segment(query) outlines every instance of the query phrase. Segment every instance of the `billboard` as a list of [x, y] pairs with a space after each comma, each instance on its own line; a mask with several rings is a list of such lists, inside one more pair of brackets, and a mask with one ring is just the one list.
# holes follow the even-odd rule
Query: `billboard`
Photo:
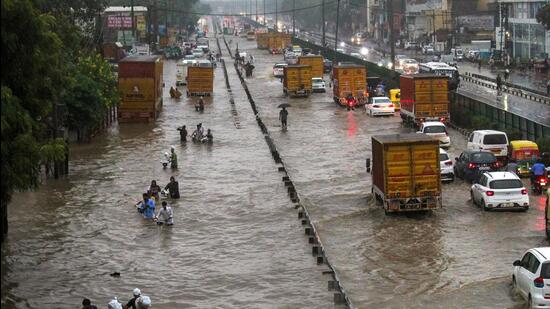
[[107, 17], [107, 27], [110, 28], [132, 28], [132, 20], [130, 16], [121, 16], [111, 15]]
[[406, 13], [420, 13], [424, 11], [437, 10], [447, 10], [447, 0], [405, 0], [406, 8]]
[[494, 31], [494, 15], [465, 15], [463, 16], [457, 16], [457, 20], [459, 27], [463, 27], [465, 30], [476, 31]]

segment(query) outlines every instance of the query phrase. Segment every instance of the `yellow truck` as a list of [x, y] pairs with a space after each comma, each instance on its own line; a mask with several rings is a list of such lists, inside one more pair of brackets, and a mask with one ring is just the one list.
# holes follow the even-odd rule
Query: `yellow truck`
[[311, 66], [307, 65], [288, 65], [284, 67], [283, 86], [283, 91], [286, 95], [297, 96], [303, 96], [308, 97], [312, 92], [312, 83]]
[[341, 64], [333, 67], [332, 81], [333, 85], [333, 96], [334, 102], [343, 106], [353, 107], [357, 105], [362, 105], [366, 104], [368, 99], [367, 82], [367, 74], [366, 67], [353, 64]]
[[324, 61], [323, 56], [317, 55], [307, 55], [303, 56], [299, 56], [298, 59], [298, 64], [303, 65], [309, 65], [311, 66], [312, 78], [319, 77], [323, 78], [324, 66]]
[[212, 64], [206, 60], [202, 60], [187, 67], [188, 72], [187, 75], [187, 96], [193, 96], [198, 95], [205, 96], [209, 96], [213, 93], [213, 89], [214, 69]]
[[272, 33], [268, 38], [268, 47], [269, 51], [273, 54], [281, 54], [286, 47], [291, 44], [291, 36], [290, 34], [282, 33]]
[[396, 212], [435, 210], [442, 207], [439, 154], [439, 141], [429, 136], [422, 134], [409, 133], [405, 134], [377, 135], [372, 137], [372, 194], [376, 201], [381, 202], [386, 214]]
[[268, 40], [271, 34], [272, 33], [256, 33], [256, 37], [257, 47], [259, 49], [268, 49], [269, 45], [268, 44]]
[[154, 121], [160, 112], [162, 105], [163, 63], [161, 58], [157, 56], [130, 56], [119, 61], [118, 76], [118, 88], [121, 94], [121, 101], [118, 110], [118, 118], [119, 122], [150, 122]]
[[444, 122], [448, 121], [450, 116], [449, 111], [449, 96], [448, 77], [444, 76], [426, 73], [407, 75], [400, 75], [400, 103], [401, 107], [400, 112], [401, 117], [404, 123], [419, 126], [421, 122], [432, 121], [437, 121]]

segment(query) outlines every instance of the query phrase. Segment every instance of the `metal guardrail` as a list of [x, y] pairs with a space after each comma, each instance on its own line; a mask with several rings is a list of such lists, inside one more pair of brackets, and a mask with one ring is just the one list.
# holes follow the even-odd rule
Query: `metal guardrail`
[[[504, 82], [502, 91], [520, 97], [540, 103], [550, 105], [550, 99], [547, 95], [542, 92], [518, 85], [512, 84], [513, 83]], [[492, 78], [485, 76], [473, 73], [466, 72], [463, 74], [461, 74], [461, 78], [470, 82], [481, 85], [488, 88], [496, 89], [496, 80]], [[492, 82], [490, 83], [483, 82], [485, 81]]]

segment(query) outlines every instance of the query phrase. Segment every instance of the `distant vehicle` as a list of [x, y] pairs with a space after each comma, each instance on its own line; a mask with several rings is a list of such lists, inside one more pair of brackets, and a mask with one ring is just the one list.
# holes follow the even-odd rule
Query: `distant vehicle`
[[406, 75], [400, 75], [400, 101], [401, 105], [400, 114], [404, 124], [419, 127], [423, 122], [432, 121], [446, 122], [449, 117], [449, 102], [448, 79], [446, 76], [442, 76], [431, 74], [422, 74]]
[[289, 64], [297, 64], [298, 62], [298, 58], [295, 54], [291, 54], [285, 57], [285, 61]]
[[397, 55], [395, 55], [395, 59], [396, 65], [399, 69], [402, 65], [402, 61], [406, 59], [409, 59], [409, 57], [405, 55], [399, 54]]
[[497, 171], [500, 167], [496, 158], [492, 153], [488, 152], [469, 150], [463, 151], [459, 157], [455, 158], [454, 173], [456, 177], [466, 180], [470, 182], [476, 182], [479, 178], [483, 172]]
[[254, 31], [251, 31], [247, 32], [247, 40], [251, 40], [249, 41], [255, 40], [255, 33]]
[[209, 51], [209, 47], [208, 45], [204, 45], [200, 44], [202, 45], [197, 45], [196, 49], [201, 49], [204, 53], [208, 53]]
[[405, 41], [404, 48], [407, 50], [415, 50], [419, 47], [418, 46], [416, 42], [412, 42], [408, 41], [406, 43]]
[[451, 55], [452, 53], [457, 61], [462, 61], [464, 57], [464, 53], [462, 49], [463, 48], [457, 47], [451, 49]]
[[401, 61], [401, 67], [404, 72], [408, 74], [414, 74], [418, 73], [419, 69], [419, 63], [414, 59], [405, 59]]
[[[195, 60], [193, 55], [189, 55], [185, 57], [185, 59], [177, 63], [176, 68], [176, 85], [185, 85], [187, 84], [187, 80], [188, 66], [198, 63], [198, 60]], [[189, 59], [188, 56], [192, 57], [194, 58]]]
[[451, 159], [446, 151], [441, 148], [440, 149], [439, 157], [440, 163], [440, 167], [441, 181], [444, 182], [450, 182], [454, 181], [455, 176], [454, 173], [454, 165]]
[[419, 73], [429, 73], [438, 75], [443, 76], [447, 76], [449, 79], [449, 85], [448, 83], [449, 90], [454, 90], [457, 88], [460, 81], [459, 78], [459, 73], [457, 68], [442, 62], [428, 62], [419, 64]]
[[465, 55], [468, 60], [474, 62], [472, 61], [477, 61], [479, 56], [480, 52], [479, 50], [471, 49], [472, 50], [468, 50]]
[[194, 57], [196, 56], [192, 54], [188, 55], [186, 55], [184, 56], [184, 60], [193, 60], [197, 58], [198, 57]]
[[550, 293], [550, 247], [541, 247], [539, 248], [533, 248], [524, 253], [521, 259], [513, 262], [513, 268], [512, 285], [514, 292], [518, 294], [528, 302], [528, 308], [546, 308], [550, 306], [550, 299], [548, 296]]
[[326, 86], [325, 81], [321, 78], [317, 77], [313, 77], [315, 78], [312, 78], [312, 91], [315, 92], [326, 92]]
[[393, 116], [395, 113], [395, 109], [394, 105], [391, 100], [387, 97], [373, 97], [370, 101], [366, 106], [366, 110], [368, 114], [372, 117], [381, 115], [382, 116]]
[[289, 64], [283, 63], [278, 63], [273, 66], [273, 76], [276, 77], [280, 77], [284, 76], [284, 68]]
[[418, 133], [422, 133], [434, 137], [440, 141], [440, 147], [445, 148], [450, 147], [451, 143], [450, 138], [448, 135], [447, 129], [444, 123], [433, 121], [425, 122], [421, 123]]
[[336, 51], [337, 52], [341, 53], [345, 53], [345, 50], [341, 48], [337, 48]]
[[324, 73], [330, 73], [332, 70], [332, 61], [328, 59], [325, 58], [323, 61], [323, 69]]
[[467, 150], [474, 150], [490, 152], [496, 156], [499, 161], [503, 162], [507, 162], [509, 140], [505, 132], [498, 131], [492, 130], [476, 130], [471, 133], [468, 139], [467, 146]]
[[434, 54], [435, 50], [433, 46], [434, 45], [429, 44], [422, 46], [422, 53], [425, 54]]
[[363, 35], [361, 33], [357, 33], [351, 37], [351, 42], [356, 45], [362, 45], [363, 41]]
[[200, 58], [204, 55], [204, 51], [202, 49], [196, 48], [191, 51], [193, 53], [191, 54], [195, 56], [195, 58]]
[[478, 182], [472, 185], [470, 193], [473, 204], [478, 205], [484, 210], [497, 209], [518, 209], [527, 210], [529, 207], [529, 201], [528, 190], [524, 187], [522, 182], [518, 176], [513, 173], [507, 172], [488, 172], [482, 174]]

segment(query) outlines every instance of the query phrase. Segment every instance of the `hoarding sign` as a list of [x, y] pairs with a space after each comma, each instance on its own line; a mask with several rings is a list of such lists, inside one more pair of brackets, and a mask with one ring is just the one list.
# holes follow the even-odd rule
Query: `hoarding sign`
[[107, 27], [112, 28], [132, 28], [132, 20], [130, 16], [119, 16], [111, 15], [107, 17]]
[[494, 31], [494, 16], [490, 15], [466, 15], [457, 17], [459, 26], [469, 30], [484, 31]]

